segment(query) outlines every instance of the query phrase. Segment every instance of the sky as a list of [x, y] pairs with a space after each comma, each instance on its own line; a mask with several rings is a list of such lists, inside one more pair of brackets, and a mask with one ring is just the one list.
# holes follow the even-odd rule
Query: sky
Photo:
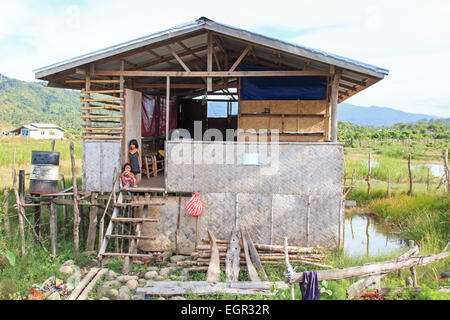
[[409, 1], [393, 0], [358, 0], [324, 1], [318, 0], [276, 1], [254, 0], [226, 1], [197, 1], [89, 0], [21, 0], [9, 1], [1, 0], [0, 5], [0, 73], [20, 80], [35, 81], [33, 70], [100, 49], [150, 34], [197, 19], [204, 16], [221, 23], [350, 58], [390, 70], [390, 74], [382, 81], [349, 99], [347, 103], [363, 106], [384, 106], [404, 111], [450, 117], [450, 0]]

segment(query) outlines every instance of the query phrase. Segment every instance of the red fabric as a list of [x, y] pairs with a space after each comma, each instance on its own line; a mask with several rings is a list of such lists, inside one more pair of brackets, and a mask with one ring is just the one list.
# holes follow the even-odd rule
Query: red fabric
[[[142, 98], [142, 137], [152, 137], [156, 136], [165, 137], [166, 135], [166, 101], [165, 97], [160, 97], [148, 95], [144, 94]], [[176, 129], [177, 127], [177, 109], [175, 100], [170, 100], [170, 119], [169, 130]]]
[[198, 217], [201, 213], [203, 209], [203, 205], [199, 198], [199, 194], [197, 193], [195, 193], [193, 197], [191, 199], [186, 205], [186, 209], [190, 216], [194, 217]]

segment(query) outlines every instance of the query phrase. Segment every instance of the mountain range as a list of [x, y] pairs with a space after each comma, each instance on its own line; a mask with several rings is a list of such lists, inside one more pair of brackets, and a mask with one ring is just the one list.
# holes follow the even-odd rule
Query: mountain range
[[[54, 123], [66, 128], [78, 128], [81, 126], [80, 111], [80, 97], [79, 92], [72, 90], [59, 89], [46, 87], [43, 83], [33, 82], [27, 82], [10, 78], [0, 74], [0, 123], [3, 127], [7, 125], [14, 126], [36, 122]], [[343, 103], [339, 105], [339, 121], [343, 121], [359, 125], [388, 126], [395, 123], [411, 123], [423, 120], [437, 119], [440, 117], [423, 114], [417, 114], [396, 110], [391, 108], [374, 106], [370, 107], [364, 107]], [[221, 103], [209, 103], [208, 115], [217, 117], [226, 116], [226, 107]]]

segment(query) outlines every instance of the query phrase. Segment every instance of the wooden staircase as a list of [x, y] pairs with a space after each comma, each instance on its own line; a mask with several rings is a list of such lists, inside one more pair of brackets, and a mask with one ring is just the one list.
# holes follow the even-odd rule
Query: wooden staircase
[[[142, 254], [138, 254], [138, 245], [140, 240], [147, 240], [155, 241], [156, 237], [142, 236], [142, 231], [143, 223], [159, 223], [158, 219], [150, 219], [144, 218], [145, 214], [145, 208], [152, 207], [160, 207], [165, 205], [165, 203], [155, 203], [151, 202], [150, 195], [147, 194], [144, 201], [137, 200], [138, 196], [128, 193], [126, 202], [123, 190], [119, 195], [117, 202], [114, 205], [114, 210], [101, 246], [98, 257], [101, 259], [104, 257], [125, 257], [123, 272], [125, 275], [131, 271], [131, 267], [130, 258], [139, 258], [144, 259], [151, 258], [151, 255]], [[110, 238], [115, 240], [115, 252], [107, 252], [109, 242]], [[123, 252], [123, 247], [124, 241], [128, 241], [128, 252]], [[119, 240], [122, 240], [122, 245], [119, 245]]]

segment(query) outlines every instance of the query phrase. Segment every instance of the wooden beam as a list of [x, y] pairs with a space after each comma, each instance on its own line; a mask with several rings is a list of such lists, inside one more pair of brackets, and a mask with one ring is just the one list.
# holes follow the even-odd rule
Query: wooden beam
[[170, 77], [167, 77], [166, 82], [167, 82], [166, 89], [166, 138], [168, 142], [169, 140], [170, 122], [170, 97], [171, 81]]
[[229, 71], [230, 72], [234, 72], [239, 65], [242, 61], [245, 58], [252, 48], [253, 47], [249, 45], [243, 52], [237, 60]]
[[173, 49], [169, 44], [167, 47], [167, 48], [172, 55], [180, 64], [186, 72], [191, 72], [191, 71], [186, 65], [181, 58]]
[[[212, 39], [212, 35], [209, 31], [208, 36], [208, 43], [207, 62], [207, 70], [210, 74], [213, 70], [213, 54], [214, 48]], [[212, 77], [207, 77], [207, 91], [209, 92], [213, 91], [213, 81]]]
[[198, 71], [200, 72], [159, 71], [109, 71], [97, 71], [98, 75], [112, 76], [137, 77], [212, 77], [220, 78], [225, 77], [267, 77], [290, 76], [321, 76], [326, 77], [330, 75], [328, 71], [300, 71], [302, 70], [294, 71], [287, 70], [285, 71], [238, 71], [228, 72], [224, 71], [204, 72]]

